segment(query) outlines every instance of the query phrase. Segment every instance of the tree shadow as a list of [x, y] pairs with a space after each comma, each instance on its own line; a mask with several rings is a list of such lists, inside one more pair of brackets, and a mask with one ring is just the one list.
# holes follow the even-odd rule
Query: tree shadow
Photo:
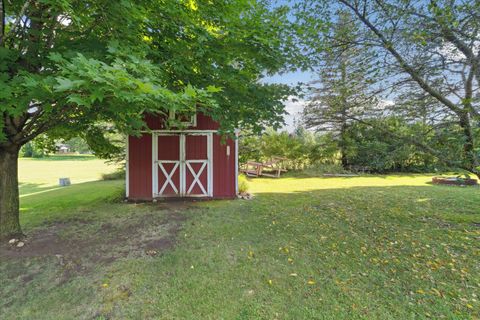
[[50, 190], [57, 188], [59, 188], [59, 186], [55, 185], [48, 185], [37, 183], [30, 183], [20, 182], [19, 185], [19, 192], [21, 197], [29, 195], [35, 193]]
[[290, 192], [254, 192], [256, 198], [269, 201], [277, 199], [283, 203], [290, 203], [297, 204], [299, 208], [306, 207], [311, 207], [334, 211], [336, 210], [349, 213], [353, 215], [358, 214], [376, 212], [379, 217], [386, 214], [396, 219], [416, 221], [424, 219], [432, 219], [442, 221], [446, 220], [451, 222], [476, 226], [480, 221], [480, 212], [477, 207], [480, 200], [479, 187], [461, 188], [455, 186], [431, 185], [418, 186], [355, 186], [335, 187], [322, 189], [294, 190]]
[[347, 179], [370, 178], [374, 178], [387, 179], [396, 178], [407, 177], [411, 178], [420, 177], [430, 178], [436, 176], [448, 175], [450, 173], [401, 173], [403, 172], [381, 174], [375, 173], [364, 173], [348, 175], [334, 175], [312, 174], [304, 173], [300, 171], [296, 172], [292, 171], [281, 175], [279, 178], [273, 177], [262, 176], [258, 177], [252, 176], [247, 176], [247, 179], [253, 181], [257, 179], [273, 180], [292, 179], [310, 179], [314, 178], [331, 179]]
[[[377, 173], [373, 172], [357, 173], [352, 173], [351, 172], [352, 176], [342, 176], [342, 173], [338, 176], [328, 176], [329, 172], [321, 173], [309, 173], [305, 171], [296, 171], [292, 170], [282, 175], [281, 178], [300, 178], [298, 179], [307, 178], [357, 178], [362, 177], [364, 178], [371, 177], [387, 179], [387, 178], [410, 177], [417, 177], [452, 176], [456, 176], [464, 174], [458, 171], [432, 172], [393, 172]], [[475, 178], [471, 173], [470, 175]]]

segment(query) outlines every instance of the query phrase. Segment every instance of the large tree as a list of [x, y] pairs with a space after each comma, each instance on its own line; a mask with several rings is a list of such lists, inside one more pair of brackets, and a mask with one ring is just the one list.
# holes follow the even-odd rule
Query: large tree
[[[315, 28], [313, 21], [323, 21], [331, 16], [332, 11], [341, 8], [350, 12], [362, 27], [365, 36], [354, 43], [376, 52], [378, 69], [383, 75], [382, 86], [391, 89], [386, 94], [387, 98], [394, 100], [399, 110], [393, 109], [389, 112], [405, 111], [404, 105], [419, 114], [430, 108], [429, 113], [450, 121], [454, 121], [462, 128], [463, 138], [463, 152], [456, 157], [456, 161], [449, 161], [449, 165], [464, 169], [480, 177], [479, 127], [480, 113], [479, 89], [480, 85], [480, 1], [446, 0], [417, 1], [411, 0], [398, 1], [394, 0], [338, 0], [336, 1], [303, 1], [299, 6], [299, 16], [307, 32]], [[412, 141], [421, 149], [442, 158], [441, 152], [420, 141]], [[322, 37], [321, 41], [325, 42], [329, 39]], [[422, 98], [422, 103], [418, 103], [418, 98]]]
[[0, 0], [0, 238], [20, 234], [17, 160], [20, 147], [41, 134], [85, 137], [92, 144], [103, 146], [106, 153], [110, 150], [101, 124], [109, 123], [116, 131], [137, 135], [145, 126], [143, 119], [145, 113], [168, 114], [169, 110], [190, 111], [195, 108], [212, 116], [219, 121], [226, 132], [240, 125], [258, 129], [265, 125], [279, 125], [283, 111], [282, 101], [289, 93], [285, 87], [263, 84], [258, 80], [262, 75], [278, 71], [288, 65], [295, 53], [290, 50], [286, 11], [281, 7], [272, 10], [263, 0], [218, 1], [202, 0], [179, 0], [175, 1], [153, 0], [121, 1], [101, 0]]
[[349, 127], [356, 118], [370, 116], [378, 103], [370, 87], [375, 79], [375, 70], [372, 64], [373, 60], [369, 51], [355, 43], [360, 36], [356, 21], [350, 13], [345, 11], [336, 12], [336, 19], [324, 36], [329, 39], [328, 43], [318, 55], [318, 63], [315, 67], [320, 77], [310, 83], [308, 89], [309, 93], [306, 105], [303, 112], [303, 120], [306, 127], [321, 132], [331, 132], [339, 147], [341, 163], [344, 168], [348, 167], [347, 148], [347, 131]]

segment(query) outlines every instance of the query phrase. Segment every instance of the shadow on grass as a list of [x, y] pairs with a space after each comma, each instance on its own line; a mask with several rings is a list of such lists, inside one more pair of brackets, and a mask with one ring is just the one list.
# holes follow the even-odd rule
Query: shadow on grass
[[23, 182], [19, 183], [19, 188], [20, 196], [23, 197], [34, 193], [47, 191], [50, 190], [55, 189], [60, 187], [56, 185], [54, 186], [45, 186], [45, 184], [35, 183], [21, 183]]
[[[116, 180], [98, 181], [80, 183], [65, 187], [58, 187], [54, 189], [27, 195], [20, 198], [20, 219], [25, 231], [33, 227], [37, 227], [49, 221], [66, 220], [82, 216], [96, 210], [98, 205], [108, 205], [114, 203], [120, 203], [124, 196], [124, 181]], [[102, 212], [97, 214], [104, 214]]]
[[323, 175], [323, 173], [315, 173], [311, 174], [301, 171], [289, 171], [289, 172], [282, 174], [280, 178], [263, 176], [258, 177], [250, 176], [246, 176], [250, 180], [260, 179], [273, 180], [278, 180], [290, 178], [301, 179], [321, 178], [324, 179], [344, 179], [367, 178], [379, 178], [383, 179], [403, 177], [408, 177], [412, 178], [417, 177], [423, 177], [430, 178], [435, 176], [439, 176], [448, 175], [452, 173], [404, 173], [400, 172], [380, 174], [376, 173], [364, 173], [356, 174], [354, 173], [341, 175], [343, 174], [335, 175], [334, 172], [332, 176], [328, 173], [324, 173], [327, 175]]
[[[241, 298], [253, 291], [252, 310], [260, 310], [258, 314], [248, 314], [246, 318], [274, 318], [277, 312], [284, 310], [288, 319], [311, 318], [314, 313], [320, 318], [343, 319], [406, 319], [429, 313], [429, 318], [469, 318], [469, 312], [457, 297], [474, 295], [477, 281], [475, 251], [478, 246], [476, 239], [465, 231], [465, 227], [445, 223], [444, 219], [458, 221], [479, 218], [478, 205], [480, 194], [477, 189], [424, 186], [350, 186], [319, 189], [323, 184], [311, 185], [309, 190], [296, 190], [290, 185], [288, 190], [258, 193], [253, 200], [212, 201], [212, 205], [201, 203], [199, 212], [190, 215], [181, 208], [176, 213], [166, 204], [131, 204], [119, 202], [108, 203], [124, 182], [100, 181], [80, 184], [30, 197], [21, 205], [27, 209], [23, 216], [25, 222], [40, 229], [32, 232], [28, 243], [17, 256], [22, 262], [5, 259], [0, 297], [6, 320], [30, 311], [33, 318], [58, 318], [65, 309], [65, 317], [80, 318], [90, 311], [89, 318], [96, 318], [107, 300], [118, 303], [108, 318], [120, 318], [126, 314], [148, 314], [152, 317], [168, 314], [173, 318], [186, 318], [182, 307], [193, 301], [201, 301], [190, 314], [209, 314], [214, 318], [221, 318], [227, 313], [233, 314], [245, 306]], [[430, 288], [433, 282], [438, 292], [453, 292], [439, 296], [432, 293], [425, 304], [426, 293], [410, 293], [422, 288]], [[465, 272], [453, 272], [446, 264], [456, 258], [454, 267]], [[155, 309], [149, 309], [146, 301], [156, 301]], [[272, 276], [273, 284], [265, 283]], [[358, 310], [351, 305], [363, 305]], [[48, 256], [43, 261], [38, 255]], [[247, 252], [251, 247], [252, 257]]]
[[254, 194], [258, 200], [277, 201], [301, 208], [307, 206], [311, 206], [328, 210], [348, 212], [353, 215], [361, 215], [365, 212], [378, 212], [379, 217], [385, 214], [396, 218], [416, 221], [420, 218], [428, 217], [458, 223], [466, 223], [472, 225], [480, 224], [480, 212], [477, 207], [480, 200], [480, 187], [464, 187], [440, 185], [406, 186], [399, 186], [349, 186], [320, 189], [300, 190], [293, 190], [289, 192], [258, 192]]
[[[333, 172], [331, 177], [328, 172], [318, 172], [298, 171], [292, 171], [282, 174], [281, 178], [347, 178], [370, 177], [385, 178], [398, 177], [416, 177], [423, 176], [427, 177], [442, 176], [453, 176], [455, 177], [466, 173], [462, 172], [450, 171], [442, 172], [397, 172], [375, 173], [374, 172], [368, 173], [367, 172], [363, 173], [341, 173], [337, 176], [333, 176], [338, 173]], [[354, 176], [342, 176], [342, 174], [351, 174]], [[475, 180], [476, 177], [469, 173]], [[325, 173], [328, 176], [324, 176]], [[276, 177], [271, 179], [277, 179]], [[267, 177], [261, 177], [264, 178], [269, 178]]]

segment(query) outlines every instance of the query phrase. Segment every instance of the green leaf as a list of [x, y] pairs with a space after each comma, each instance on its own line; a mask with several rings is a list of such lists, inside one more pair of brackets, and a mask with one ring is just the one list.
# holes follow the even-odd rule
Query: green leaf
[[74, 87], [74, 83], [72, 80], [65, 78], [57, 78], [58, 85], [54, 86], [55, 91], [60, 92], [68, 91]]
[[189, 84], [189, 86], [188, 84], [184, 91], [187, 96], [192, 97], [196, 97], [197, 93], [195, 89]]
[[85, 83], [85, 81], [83, 80], [72, 80], [65, 78], [61, 77], [63, 78], [57, 78], [58, 85], [54, 86], [55, 91], [59, 92], [63, 92], [68, 91], [73, 89], [77, 89]]
[[91, 105], [89, 101], [80, 96], [76, 95], [71, 95], [73, 96], [68, 97], [68, 102], [76, 104], [79, 106], [89, 106]]
[[98, 90], [94, 90], [90, 96], [90, 100], [93, 104], [96, 101], [102, 102], [104, 98], [104, 92], [101, 92], [103, 91], [96, 89]]
[[50, 60], [54, 62], [59, 63], [64, 61], [63, 57], [60, 53], [54, 52], [52, 53], [50, 53], [48, 57], [49, 57]]
[[207, 86], [206, 90], [208, 91], [206, 92], [212, 93], [216, 93], [221, 92], [224, 90], [220, 87], [218, 87], [210, 85], [208, 86]]

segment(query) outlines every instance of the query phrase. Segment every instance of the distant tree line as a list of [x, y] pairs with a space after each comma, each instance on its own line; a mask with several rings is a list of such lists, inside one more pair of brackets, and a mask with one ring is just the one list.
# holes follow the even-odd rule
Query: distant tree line
[[69, 153], [73, 153], [84, 154], [92, 153], [92, 150], [89, 146], [87, 142], [83, 139], [79, 137], [74, 137], [67, 140], [61, 139], [52, 139], [41, 135], [35, 139], [23, 145], [20, 151], [20, 156], [27, 158], [31, 157], [34, 158], [42, 158], [59, 151], [58, 148], [61, 144], [69, 147]]
[[306, 127], [321, 134], [329, 134], [338, 146], [339, 158], [343, 166], [363, 165], [380, 170], [428, 170], [439, 165], [450, 168], [457, 168], [480, 176], [480, 21], [480, 2], [436, 0], [421, 2], [410, 0], [403, 1], [391, 0], [367, 1], [344, 0], [332, 1], [304, 0], [296, 4], [298, 25], [302, 32], [305, 50], [316, 59], [312, 66], [319, 77], [308, 86], [306, 93], [307, 106], [304, 112], [304, 123]]
[[318, 78], [307, 84], [304, 91], [305, 107], [302, 115], [301, 128], [292, 133], [268, 131], [262, 136], [245, 137], [241, 143], [241, 158], [264, 160], [274, 155], [288, 158], [287, 165], [292, 169], [315, 167], [324, 164], [335, 164], [343, 170], [363, 170], [371, 172], [426, 172], [450, 170], [461, 170], [480, 175], [480, 91], [480, 36], [480, 4], [476, 3], [461, 4], [444, 1], [432, 1], [428, 4], [420, 4], [413, 1], [341, 1], [303, 1], [298, 6], [298, 24], [305, 36], [304, 47], [315, 60], [311, 66]]
[[[347, 171], [351, 172], [362, 171], [374, 173], [403, 172], [432, 172], [452, 170], [456, 170], [460, 168], [450, 166], [430, 153], [421, 150], [413, 143], [408, 143], [400, 137], [408, 137], [423, 136], [422, 143], [427, 143], [441, 152], [447, 158], [454, 160], [458, 153], [462, 151], [462, 135], [461, 128], [455, 124], [441, 130], [433, 130], [431, 126], [418, 123], [411, 123], [400, 117], [391, 116], [380, 119], [371, 119], [350, 124], [343, 134], [343, 139], [341, 143], [332, 132], [316, 132], [302, 128], [298, 128], [292, 133], [268, 130], [262, 135], [243, 135], [240, 140], [240, 163], [250, 160], [265, 161], [275, 156], [280, 156], [289, 159], [284, 163], [288, 169], [299, 170], [311, 168], [321, 170]], [[386, 135], [386, 130], [392, 134]]]

